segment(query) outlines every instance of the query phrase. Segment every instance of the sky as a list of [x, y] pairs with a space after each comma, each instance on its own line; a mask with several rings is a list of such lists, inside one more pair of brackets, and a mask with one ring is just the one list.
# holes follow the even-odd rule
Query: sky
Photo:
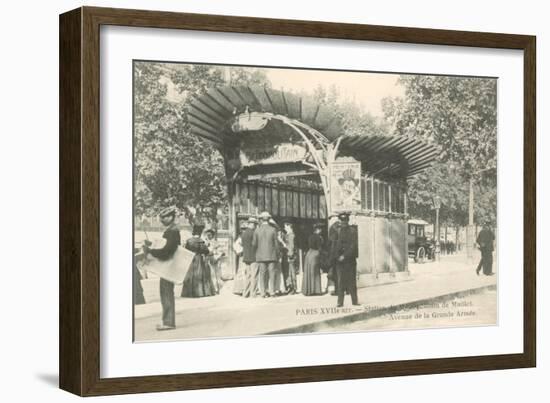
[[340, 90], [342, 100], [353, 100], [374, 116], [382, 117], [381, 100], [389, 96], [395, 97], [404, 95], [404, 88], [396, 82], [400, 75], [379, 73], [355, 72], [287, 69], [265, 69], [274, 89], [290, 89], [298, 91], [303, 90], [310, 93], [320, 84], [327, 89], [334, 85]]
[[[274, 89], [284, 89], [299, 92], [303, 91], [310, 94], [320, 85], [328, 91], [333, 86], [339, 90], [340, 101], [354, 101], [365, 111], [376, 117], [383, 117], [381, 102], [384, 97], [404, 97], [404, 87], [398, 83], [399, 75], [386, 73], [353, 72], [304, 69], [244, 67], [245, 69], [265, 71]], [[167, 85], [167, 98], [175, 102], [183, 101], [184, 97], [178, 92], [174, 84], [166, 77], [161, 77], [160, 82]]]

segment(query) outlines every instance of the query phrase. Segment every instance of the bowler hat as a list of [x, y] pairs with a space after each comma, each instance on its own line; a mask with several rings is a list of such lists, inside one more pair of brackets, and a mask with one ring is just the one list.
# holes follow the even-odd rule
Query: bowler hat
[[248, 223], [252, 223], [256, 224], [258, 222], [256, 218], [254, 217], [249, 217], [248, 219]]

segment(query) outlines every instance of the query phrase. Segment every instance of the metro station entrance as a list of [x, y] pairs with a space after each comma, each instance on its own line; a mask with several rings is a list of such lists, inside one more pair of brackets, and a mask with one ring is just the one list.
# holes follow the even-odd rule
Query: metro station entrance
[[[325, 222], [325, 240], [329, 217], [344, 211], [351, 214], [350, 223], [357, 228], [359, 256], [357, 260], [358, 286], [376, 283], [384, 276], [393, 280], [398, 276], [408, 276], [407, 245], [407, 179], [427, 169], [440, 153], [435, 147], [413, 137], [376, 135], [365, 133], [349, 135], [341, 119], [333, 110], [309, 97], [303, 97], [290, 92], [252, 86], [213, 87], [191, 103], [189, 123], [194, 134], [212, 143], [223, 154], [228, 188], [230, 232], [233, 240], [237, 236], [241, 221], [267, 210], [280, 226], [286, 218], [294, 223], [299, 247], [305, 250], [305, 242], [316, 222]], [[236, 256], [232, 252], [229, 257], [231, 267], [236, 267]]]
[[[297, 246], [304, 254], [307, 250], [307, 239], [313, 232], [313, 226], [317, 223], [325, 223], [324, 228], [328, 227], [327, 212], [325, 197], [319, 183], [306, 179], [294, 177], [272, 178], [265, 176], [260, 180], [242, 181], [236, 182], [236, 201], [234, 209], [235, 219], [235, 231], [239, 228], [242, 221], [246, 221], [250, 216], [257, 217], [261, 211], [269, 211], [276, 223], [282, 226], [283, 222], [288, 221], [293, 222]], [[235, 232], [234, 236], [239, 235]]]

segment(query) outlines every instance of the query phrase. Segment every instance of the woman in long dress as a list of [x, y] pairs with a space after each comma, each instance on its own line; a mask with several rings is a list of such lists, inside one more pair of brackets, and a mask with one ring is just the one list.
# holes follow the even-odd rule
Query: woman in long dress
[[206, 258], [206, 261], [210, 268], [211, 272], [211, 276], [215, 288], [216, 294], [219, 294], [221, 289], [223, 286], [219, 261], [224, 254], [221, 250], [218, 241], [215, 237], [216, 233], [214, 229], [207, 229], [205, 233], [204, 241], [209, 250], [209, 254]]
[[322, 293], [320, 263], [320, 252], [323, 242], [321, 235], [322, 229], [322, 224], [316, 224], [314, 228], [314, 233], [308, 238], [308, 245], [309, 249], [306, 255], [305, 259], [302, 286], [302, 294], [306, 296], [317, 295], [322, 295]]
[[181, 295], [182, 297], [195, 298], [216, 295], [216, 289], [211, 276], [211, 271], [206, 259], [209, 252], [209, 250], [201, 236], [204, 226], [197, 225], [193, 227], [192, 237], [186, 241], [185, 248], [195, 253], [192, 261], [184, 280]]
[[237, 257], [238, 261], [237, 266], [237, 270], [234, 277], [233, 288], [233, 293], [238, 295], [242, 295], [246, 286], [247, 268], [243, 260], [243, 254], [242, 235], [245, 229], [246, 222], [241, 224], [241, 230], [243, 230], [235, 241], [233, 245], [233, 249]]

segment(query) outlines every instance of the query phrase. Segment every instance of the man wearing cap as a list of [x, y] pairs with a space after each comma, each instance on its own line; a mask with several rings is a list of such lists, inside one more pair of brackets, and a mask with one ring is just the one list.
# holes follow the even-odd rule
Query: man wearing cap
[[[172, 259], [177, 249], [181, 242], [180, 232], [175, 223], [176, 207], [169, 207], [162, 210], [159, 215], [162, 223], [166, 228], [162, 237], [167, 240], [165, 244], [162, 248], [154, 249], [150, 249], [147, 243], [143, 246], [144, 252], [150, 254], [160, 260], [164, 261]], [[162, 324], [157, 325], [157, 331], [175, 329], [175, 308], [174, 283], [170, 281], [160, 278], [159, 285], [160, 295], [162, 310]]]
[[255, 253], [255, 249], [253, 245], [253, 241], [254, 233], [256, 228], [257, 220], [255, 217], [250, 217], [247, 222], [247, 227], [243, 232], [241, 236], [242, 248], [242, 257], [245, 269], [246, 275], [244, 288], [242, 294], [243, 297], [255, 297], [258, 291], [259, 273], [258, 267], [255, 261], [256, 258]]
[[494, 243], [495, 237], [493, 233], [490, 228], [490, 224], [487, 220], [484, 224], [483, 228], [478, 235], [476, 242], [481, 252], [481, 259], [478, 265], [476, 270], [476, 274], [479, 275], [481, 269], [483, 268], [483, 274], [489, 276], [495, 275], [492, 270], [493, 258]]
[[254, 231], [252, 245], [255, 250], [255, 260], [258, 266], [259, 274], [259, 289], [260, 295], [264, 298], [268, 296], [266, 290], [266, 283], [268, 287], [269, 296], [275, 296], [275, 267], [277, 260], [277, 230], [273, 226], [269, 224], [270, 215], [266, 210], [260, 214], [261, 223], [258, 228]]
[[337, 307], [343, 307], [345, 291], [349, 292], [353, 305], [359, 305], [357, 295], [356, 272], [356, 259], [358, 255], [357, 244], [357, 234], [354, 228], [349, 225], [349, 213], [340, 213], [338, 216], [340, 223], [336, 233], [336, 238], [334, 242], [331, 259], [336, 269], [337, 285]]

